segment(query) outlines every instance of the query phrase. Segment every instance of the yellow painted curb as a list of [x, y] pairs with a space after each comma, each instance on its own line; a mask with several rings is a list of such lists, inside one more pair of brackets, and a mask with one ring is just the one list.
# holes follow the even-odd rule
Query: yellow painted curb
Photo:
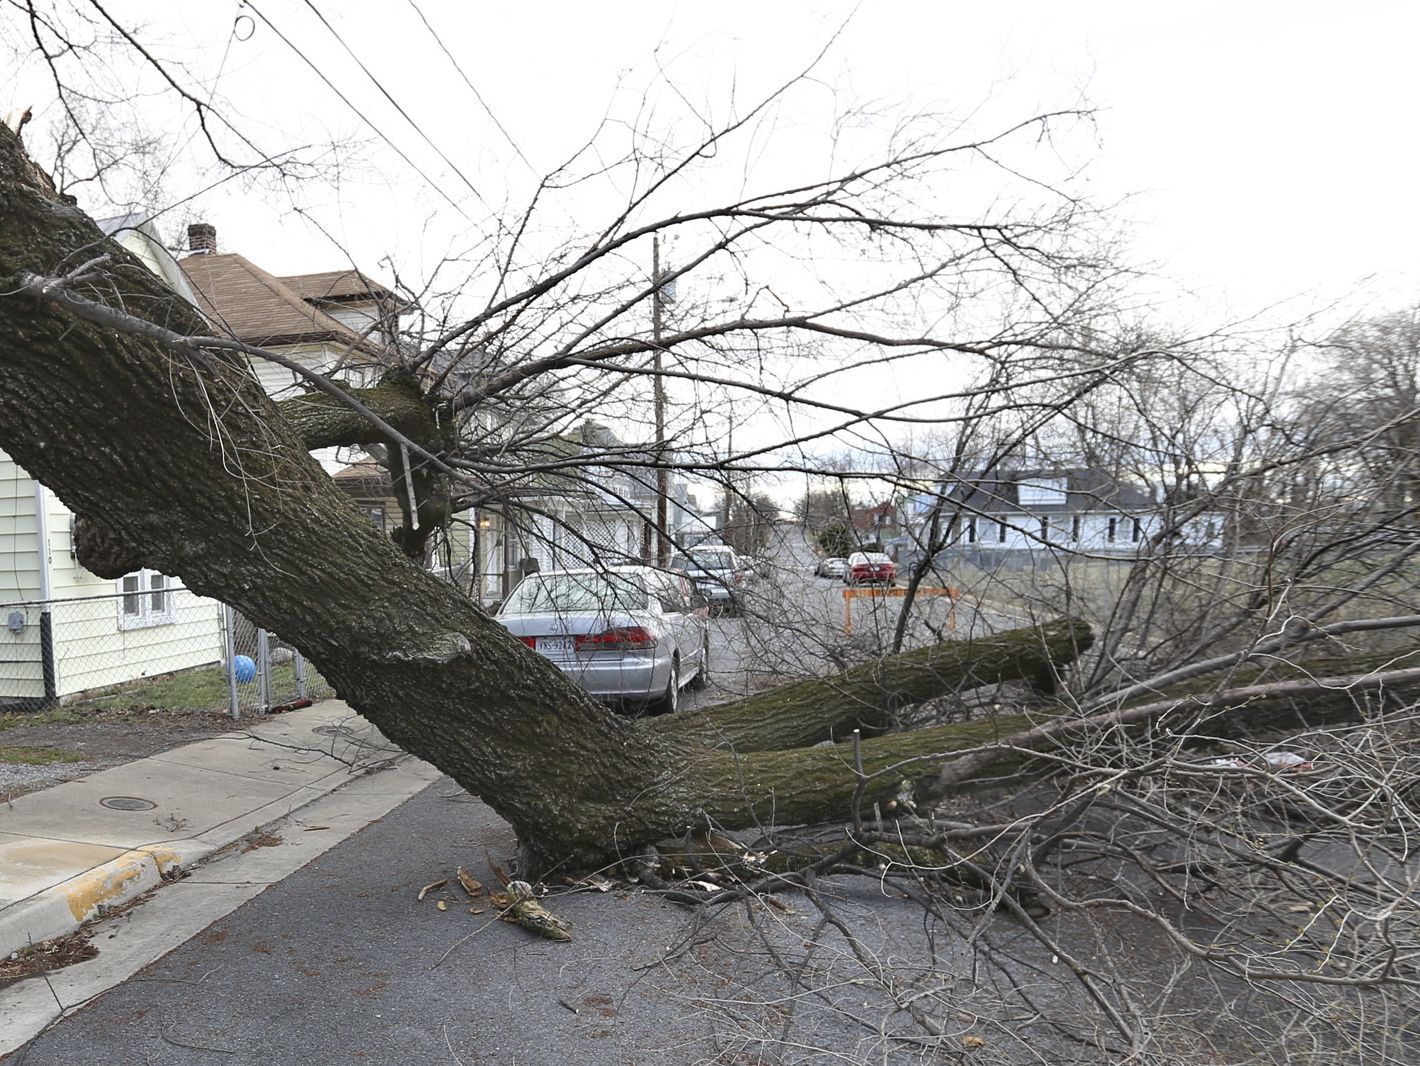
[[129, 851], [63, 884], [59, 888], [75, 920], [81, 924], [95, 915], [101, 907], [117, 901], [133, 891], [149, 869], [155, 869], [159, 879], [180, 863], [176, 852], [164, 846], [149, 846]]

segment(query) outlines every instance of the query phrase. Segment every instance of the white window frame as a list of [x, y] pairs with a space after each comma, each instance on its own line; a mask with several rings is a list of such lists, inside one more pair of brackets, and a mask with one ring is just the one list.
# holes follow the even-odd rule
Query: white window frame
[[[143, 569], [126, 575], [118, 580], [118, 628], [123, 631], [173, 624], [176, 620], [174, 585], [171, 579], [156, 570]], [[134, 588], [127, 587], [131, 581]]]

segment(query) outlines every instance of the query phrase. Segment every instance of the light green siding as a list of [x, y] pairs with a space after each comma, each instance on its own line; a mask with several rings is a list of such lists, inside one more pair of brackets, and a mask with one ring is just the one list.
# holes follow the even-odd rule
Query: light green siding
[[22, 469], [4, 453], [0, 451], [0, 603], [32, 599], [38, 597], [40, 584], [39, 561], [34, 500], [34, 483]]
[[[184, 590], [169, 591], [174, 602], [173, 621], [128, 630], [120, 627], [121, 598], [110, 595], [79, 600], [57, 601], [54, 606], [53, 617], [59, 697], [122, 684], [142, 678], [220, 662], [223, 654], [220, 607], [216, 601], [200, 598]], [[116, 584], [104, 582], [111, 592]]]
[[53, 493], [46, 492], [46, 521], [50, 551], [49, 556], [50, 593], [53, 598], [59, 600], [85, 596], [110, 595], [118, 591], [115, 582], [101, 578], [84, 569], [73, 556], [73, 515]]
[[39, 594], [40, 577], [34, 501], [34, 482], [4, 453], [0, 451], [0, 706], [12, 700], [41, 698], [44, 694], [38, 607], [32, 604], [21, 605], [23, 601], [33, 601]]

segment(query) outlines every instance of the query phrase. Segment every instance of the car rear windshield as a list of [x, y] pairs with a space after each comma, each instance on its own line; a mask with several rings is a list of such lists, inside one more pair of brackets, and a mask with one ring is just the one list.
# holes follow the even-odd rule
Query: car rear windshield
[[647, 608], [648, 594], [642, 578], [635, 574], [540, 574], [527, 576], [515, 589], [503, 606], [500, 614], [523, 614], [599, 610], [638, 610]]
[[692, 556], [697, 564], [704, 569], [714, 569], [718, 570], [731, 569], [733, 565], [731, 556], [729, 552], [713, 551], [693, 552]]

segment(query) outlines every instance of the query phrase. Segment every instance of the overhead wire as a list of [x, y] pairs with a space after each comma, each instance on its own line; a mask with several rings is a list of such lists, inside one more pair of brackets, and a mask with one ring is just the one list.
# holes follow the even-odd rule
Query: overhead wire
[[296, 54], [347, 107], [436, 192], [466, 220], [472, 222], [471, 218], [459, 203], [451, 196], [423, 169], [416, 163], [377, 125], [373, 122], [338, 88], [318, 65], [313, 61], [260, 10], [252, 0], [248, 0], [247, 6]]
[[489, 119], [529, 170], [537, 173], [536, 169], [528, 159], [512, 136], [499, 120], [438, 33], [432, 26], [415, 0], [406, 0], [426, 29], [459, 75]]
[[483, 196], [463, 172], [432, 139], [423, 128], [393, 96], [355, 52], [339, 32], [316, 6], [313, 0], [304, 0], [305, 4], [319, 20], [377, 89], [424, 141], [450, 168], [484, 206], [492, 209]]

